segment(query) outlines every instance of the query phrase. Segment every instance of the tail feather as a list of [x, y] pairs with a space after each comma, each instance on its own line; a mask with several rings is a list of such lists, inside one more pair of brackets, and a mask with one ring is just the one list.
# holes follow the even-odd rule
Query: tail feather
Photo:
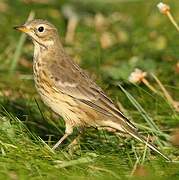
[[145, 138], [138, 133], [136, 129], [133, 129], [129, 126], [125, 124], [122, 125], [117, 122], [113, 121], [109, 122], [111, 121], [107, 121], [106, 124], [106, 125], [122, 132], [122, 131], [126, 133], [127, 133], [133, 137], [137, 140], [145, 144], [151, 149], [162, 156], [165, 159], [170, 162], [171, 162], [171, 159], [170, 159], [161, 152], [160, 151], [159, 149], [149, 142], [147, 142]]
[[165, 159], [170, 162], [171, 162], [171, 159], [169, 158], [161, 152], [160, 151], [159, 149], [149, 142], [146, 141], [145, 138], [138, 134], [139, 133], [134, 133], [128, 132], [130, 135], [139, 141], [146, 144], [148, 147], [154, 151], [159, 154]]

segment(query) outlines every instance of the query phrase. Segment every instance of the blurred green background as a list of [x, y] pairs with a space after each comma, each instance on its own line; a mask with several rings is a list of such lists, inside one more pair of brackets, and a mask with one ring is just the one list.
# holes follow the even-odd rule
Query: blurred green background
[[[170, 102], [166, 99], [159, 85], [152, 76], [151, 73], [158, 77], [174, 101], [179, 101], [179, 34], [166, 16], [160, 13], [156, 6], [160, 2], [155, 0], [58, 0], [0, 0], [0, 101], [0, 150], [1, 154], [0, 161], [0, 179], [122, 179], [145, 177], [150, 179], [158, 177], [162, 179], [179, 179], [178, 163], [179, 157], [179, 149], [174, 145], [179, 145], [179, 134], [177, 129], [179, 125], [179, 108], [174, 108]], [[35, 14], [35, 18], [47, 19], [58, 28], [59, 34], [67, 52], [73, 57], [74, 61], [90, 73], [92, 77], [123, 110], [126, 115], [135, 122], [144, 135], [150, 134], [152, 139], [164, 153], [177, 162], [168, 163], [151, 151], [146, 149], [144, 145], [129, 138], [121, 138], [111, 133], [101, 130], [87, 129], [77, 145], [70, 147], [69, 145], [77, 135], [77, 130], [54, 154], [49, 148], [64, 134], [64, 125], [62, 119], [58, 117], [42, 103], [34, 87], [32, 67], [33, 49], [32, 42], [13, 29], [14, 26], [23, 24], [32, 10]], [[136, 84], [130, 83], [128, 79], [136, 67], [147, 72], [147, 81], [160, 93], [154, 93], [144, 83]], [[170, 5], [173, 16], [179, 23], [179, 0], [165, 0], [164, 2]], [[77, 25], [73, 35], [67, 31], [70, 22]], [[161, 131], [156, 131], [147, 120], [152, 120]], [[117, 84], [121, 84], [125, 91], [121, 90]], [[125, 93], [132, 95], [134, 99], [127, 97]]]

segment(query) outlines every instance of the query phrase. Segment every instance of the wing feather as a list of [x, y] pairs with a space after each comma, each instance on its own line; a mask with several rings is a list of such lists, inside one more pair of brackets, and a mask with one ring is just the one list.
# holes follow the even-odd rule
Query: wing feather
[[114, 104], [111, 99], [107, 97], [100, 87], [95, 84], [89, 77], [79, 66], [75, 64], [71, 61], [65, 61], [61, 63], [51, 63], [49, 66], [49, 74], [53, 83], [54, 84], [56, 89], [61, 92], [68, 95], [81, 102], [84, 103], [90, 107], [106, 115], [107, 116], [115, 116], [123, 121], [125, 121], [131, 128], [136, 129], [136, 128], [121, 112]]

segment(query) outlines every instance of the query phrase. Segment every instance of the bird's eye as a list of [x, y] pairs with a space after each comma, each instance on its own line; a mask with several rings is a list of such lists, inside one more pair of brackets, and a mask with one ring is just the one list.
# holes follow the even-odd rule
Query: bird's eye
[[44, 27], [42, 26], [41, 25], [38, 29], [39, 32], [43, 32], [44, 31]]

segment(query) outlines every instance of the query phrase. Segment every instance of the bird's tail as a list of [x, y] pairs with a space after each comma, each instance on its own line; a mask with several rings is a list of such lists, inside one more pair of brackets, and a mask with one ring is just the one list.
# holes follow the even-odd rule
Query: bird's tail
[[166, 160], [170, 162], [171, 162], [171, 159], [169, 158], [161, 152], [160, 151], [159, 149], [152, 144], [146, 140], [145, 139], [145, 138], [140, 135], [138, 134], [140, 133], [134, 132], [136, 133], [130, 132], [128, 132], [130, 135], [139, 141], [146, 144], [148, 147], [154, 151], [159, 154]]
[[171, 159], [170, 159], [165, 155], [161, 152], [160, 151], [159, 149], [145, 139], [145, 137], [144, 137], [137, 132], [137, 130], [125, 124], [122, 125], [116, 122], [112, 121], [113, 122], [109, 122], [108, 125], [109, 126], [117, 130], [121, 131], [121, 130], [135, 138], [137, 140], [145, 144], [151, 149], [162, 156], [164, 159], [170, 162], [171, 162]]

